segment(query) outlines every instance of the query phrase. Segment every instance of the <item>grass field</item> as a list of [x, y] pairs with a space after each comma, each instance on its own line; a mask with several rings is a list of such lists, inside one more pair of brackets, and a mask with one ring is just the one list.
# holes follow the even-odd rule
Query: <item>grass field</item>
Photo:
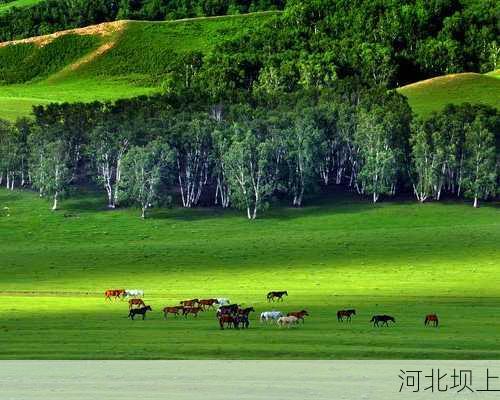
[[447, 104], [478, 103], [488, 105], [500, 109], [500, 81], [498, 71], [494, 71], [491, 73], [482, 75], [473, 73], [468, 73], [448, 75], [427, 80], [408, 85], [399, 89], [399, 92], [407, 97], [410, 105], [417, 114], [424, 117], [428, 115], [432, 112], [441, 110]]
[[13, 0], [8, 2], [0, 4], [0, 14], [6, 12], [13, 7], [21, 8], [26, 7], [32, 6], [43, 1], [44, 0]]
[[[32, 193], [10, 192], [0, 189], [0, 344], [0, 359], [204, 359], [208, 358], [261, 359], [409, 358], [414, 359], [500, 359], [500, 222], [498, 204], [484, 205], [477, 210], [464, 203], [431, 203], [422, 205], [411, 201], [373, 204], [335, 195], [313, 202], [303, 209], [274, 208], [257, 221], [248, 222], [240, 212], [203, 209], [188, 210], [176, 209], [155, 210], [149, 219], [142, 221], [137, 210], [129, 209], [106, 211], [104, 199], [100, 195], [86, 194], [63, 202], [61, 211], [52, 214], [49, 203]], [[220, 330], [211, 311], [196, 318], [162, 320], [161, 307], [192, 297], [228, 297], [233, 301], [257, 308], [248, 331]], [[145, 289], [145, 301], [155, 310], [146, 321], [128, 321], [126, 302], [105, 302], [102, 294], [105, 289], [121, 287]], [[302, 327], [282, 330], [257, 323], [257, 313], [271, 309], [289, 311], [307, 308], [311, 315]], [[388, 328], [373, 329], [368, 322], [373, 313], [387, 313], [396, 316], [397, 325]], [[354, 307], [359, 311], [351, 326], [337, 323], [335, 316], [336, 309]], [[264, 300], [268, 290], [286, 290], [290, 296], [281, 304], [269, 304]], [[423, 317], [430, 312], [439, 313], [441, 328], [423, 328]]]
[[[209, 17], [165, 22], [119, 21], [56, 34], [13, 43], [9, 46], [0, 46], [0, 83], [3, 75], [17, 80], [10, 81], [4, 79], [4, 85], [0, 84], [0, 118], [12, 120], [30, 114], [33, 105], [46, 104], [53, 102], [82, 102], [113, 100], [158, 92], [168, 89], [168, 82], [172, 80], [168, 73], [178, 58], [191, 51], [208, 52], [218, 43], [242, 30], [254, 28], [276, 12], [263, 12], [235, 16]], [[78, 38], [74, 39], [70, 46], [63, 44], [71, 32], [73, 36], [80, 36], [80, 46], [88, 42], [87, 36], [98, 37], [99, 47], [90, 49], [82, 54], [74, 51], [63, 66], [60, 59], [61, 51], [49, 51], [45, 48], [79, 48]], [[22, 80], [25, 75], [19, 74], [19, 66], [29, 64], [34, 58], [40, 60], [39, 65], [47, 65], [57, 69], [48, 74], [46, 69], [42, 69], [39, 74], [32, 74], [28, 80]], [[32, 68], [25, 68], [30, 72]]]

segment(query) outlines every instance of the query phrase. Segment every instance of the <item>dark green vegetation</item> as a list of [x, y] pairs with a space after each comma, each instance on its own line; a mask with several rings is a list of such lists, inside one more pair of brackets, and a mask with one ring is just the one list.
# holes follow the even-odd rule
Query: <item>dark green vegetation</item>
[[[488, 205], [477, 210], [459, 203], [389, 203], [373, 205], [348, 197], [332, 196], [303, 209], [279, 209], [270, 211], [267, 218], [249, 224], [237, 213], [212, 209], [164, 209], [155, 211], [150, 219], [142, 221], [135, 210], [105, 211], [105, 199], [100, 195], [84, 194], [64, 203], [61, 212], [51, 213], [46, 202], [33, 194], [0, 190], [0, 240], [2, 296], [0, 339], [9, 346], [0, 346], [0, 359], [66, 359], [91, 358], [108, 359], [191, 358], [331, 358], [496, 359], [500, 357], [498, 271], [500, 230], [497, 208]], [[254, 305], [258, 312], [273, 309], [288, 311], [305, 308], [312, 314], [300, 328], [281, 330], [275, 326], [261, 326], [253, 313], [249, 331], [220, 331], [212, 311], [204, 314], [197, 320], [162, 320], [161, 308], [181, 300], [197, 297], [225, 296], [244, 305]], [[102, 291], [114, 287], [140, 288], [146, 291], [145, 301], [155, 310], [145, 322], [126, 320], [127, 306], [123, 303], [105, 303]], [[368, 322], [374, 312], [393, 314], [398, 322], [394, 327], [373, 329]], [[351, 326], [337, 324], [335, 316], [337, 309], [354, 307], [359, 311]], [[281, 304], [269, 304], [264, 300], [267, 291], [287, 289], [291, 295]], [[433, 311], [440, 315], [440, 329], [424, 328], [424, 316]]]

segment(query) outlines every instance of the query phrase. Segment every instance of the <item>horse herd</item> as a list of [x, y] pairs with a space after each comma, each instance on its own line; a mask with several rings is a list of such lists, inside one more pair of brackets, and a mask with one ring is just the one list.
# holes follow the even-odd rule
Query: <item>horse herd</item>
[[[250, 323], [249, 314], [255, 311], [254, 307], [243, 308], [237, 304], [232, 304], [228, 298], [197, 299], [193, 299], [180, 301], [178, 305], [163, 307], [164, 320], [171, 314], [177, 317], [183, 315], [186, 319], [190, 314], [197, 318], [199, 313], [209, 310], [215, 310], [220, 329], [228, 328], [241, 329], [249, 328]], [[134, 320], [135, 316], [140, 315], [144, 321], [147, 312], [154, 310], [143, 302], [144, 291], [136, 289], [112, 289], [105, 291], [105, 299], [128, 299], [129, 312], [128, 317]], [[307, 310], [303, 310], [284, 313], [280, 311], [273, 310], [260, 313], [260, 323], [274, 322], [281, 327], [291, 327], [305, 322], [305, 317], [310, 315]], [[390, 322], [396, 324], [395, 318], [389, 315], [374, 315], [369, 322], [375, 327], [384, 326], [388, 327]], [[356, 315], [356, 309], [337, 310], [337, 322], [352, 322], [352, 317]], [[288, 291], [270, 291], [266, 297], [268, 302], [283, 301], [283, 297], [288, 295]], [[439, 321], [436, 314], [429, 314], [425, 317], [424, 325], [438, 327]]]

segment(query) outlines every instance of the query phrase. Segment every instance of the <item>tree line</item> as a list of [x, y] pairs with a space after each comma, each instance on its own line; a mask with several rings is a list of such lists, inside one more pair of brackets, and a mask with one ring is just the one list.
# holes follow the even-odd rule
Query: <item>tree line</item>
[[34, 120], [20, 119], [14, 123], [0, 121], [0, 184], [12, 190], [21, 187], [34, 189], [43, 197], [51, 197], [55, 211], [60, 197], [71, 194], [71, 189], [81, 185], [98, 184], [106, 195], [108, 207], [139, 205], [143, 218], [150, 207], [178, 202], [187, 208], [203, 205], [243, 209], [249, 219], [254, 219], [274, 201], [285, 201], [299, 208], [313, 194], [334, 185], [370, 198], [372, 202], [401, 193], [413, 193], [417, 201], [438, 200], [444, 195], [474, 199], [474, 206], [497, 195], [500, 135], [500, 115], [496, 109], [477, 105], [450, 106], [426, 119], [414, 119], [404, 96], [383, 90], [339, 87], [334, 90], [295, 93], [273, 104], [254, 98], [229, 105], [220, 103], [210, 104], [196, 99], [196, 95], [143, 97], [114, 103], [68, 104], [34, 107]]

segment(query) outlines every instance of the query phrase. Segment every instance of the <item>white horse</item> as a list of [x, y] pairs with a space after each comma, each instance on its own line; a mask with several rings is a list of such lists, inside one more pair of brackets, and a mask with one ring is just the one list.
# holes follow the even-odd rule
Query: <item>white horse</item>
[[144, 290], [134, 289], [126, 289], [125, 292], [124, 296], [127, 298], [130, 297], [140, 298], [144, 297]]
[[286, 327], [290, 328], [290, 326], [297, 325], [299, 320], [297, 317], [293, 316], [282, 316], [277, 320], [277, 324], [281, 327], [288, 326]]
[[272, 310], [274, 311], [266, 311], [261, 313], [260, 316], [260, 322], [266, 322], [270, 321], [277, 320], [281, 317], [285, 316], [284, 315], [282, 312]]
[[217, 298], [217, 303], [219, 306], [220, 308], [220, 306], [229, 305], [231, 304], [229, 299], [227, 298]]

